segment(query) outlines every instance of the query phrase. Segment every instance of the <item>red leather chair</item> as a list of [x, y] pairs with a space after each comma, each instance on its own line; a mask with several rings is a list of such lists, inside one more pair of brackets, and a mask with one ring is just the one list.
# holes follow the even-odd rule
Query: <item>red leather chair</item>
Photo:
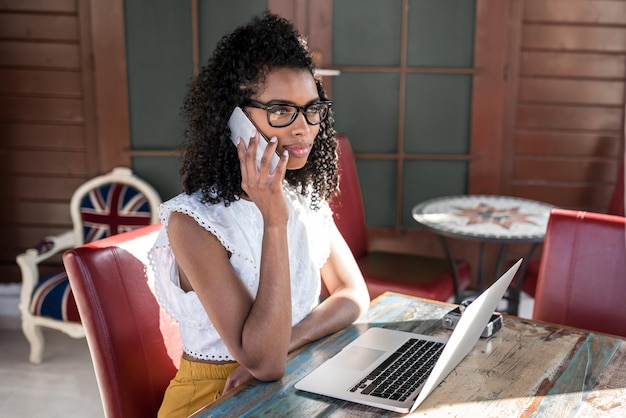
[[555, 209], [551, 213], [544, 242], [533, 314], [533, 319], [546, 321], [626, 337], [626, 311], [624, 307], [624, 299], [626, 295], [626, 218], [617, 216], [588, 212]]
[[393, 253], [369, 250], [368, 238], [361, 192], [354, 156], [349, 140], [346, 135], [337, 135], [338, 145], [340, 185], [340, 193], [331, 203], [336, 224], [352, 251], [360, 267], [372, 299], [386, 291], [392, 291], [435, 300], [445, 301], [454, 296], [458, 296], [460, 291], [470, 284], [470, 269], [467, 261], [457, 260], [456, 267], [459, 278], [458, 290], [455, 286], [449, 260], [409, 254]]
[[109, 418], [127, 418], [155, 417], [162, 401], [165, 389], [178, 369], [182, 348], [177, 324], [160, 309], [147, 274], [147, 252], [154, 242], [161, 224], [155, 224], [87, 244], [65, 252], [63, 258], [85, 331], [94, 366], [105, 414]]

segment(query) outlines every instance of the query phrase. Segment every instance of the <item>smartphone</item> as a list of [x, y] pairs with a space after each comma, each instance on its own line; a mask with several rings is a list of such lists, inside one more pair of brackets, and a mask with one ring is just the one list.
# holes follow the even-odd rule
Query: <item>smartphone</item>
[[[256, 130], [259, 134], [260, 138], [256, 155], [257, 167], [260, 167], [260, 161], [269, 141], [256, 126], [240, 107], [236, 107], [233, 112], [229, 120], [228, 125], [231, 131], [231, 139], [235, 146], [236, 146], [240, 138], [243, 140], [247, 148], [250, 138]], [[275, 152], [270, 163], [270, 172], [274, 171], [280, 159], [279, 155]]]

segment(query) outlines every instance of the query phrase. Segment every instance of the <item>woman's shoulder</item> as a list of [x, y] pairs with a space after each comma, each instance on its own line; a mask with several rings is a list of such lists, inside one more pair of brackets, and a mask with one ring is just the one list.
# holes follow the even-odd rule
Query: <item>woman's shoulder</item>
[[201, 195], [197, 193], [190, 194], [182, 193], [164, 202], [160, 205], [161, 217], [167, 218], [173, 212], [179, 212], [191, 215], [193, 213], [201, 211], [207, 206], [202, 203]]
[[175, 206], [186, 205], [192, 202], [202, 202], [202, 194], [199, 192], [195, 192], [190, 194], [183, 192], [163, 202], [163, 205], [173, 207]]
[[190, 194], [182, 193], [168, 200], [161, 205], [161, 217], [164, 222], [168, 219], [173, 212], [183, 213], [194, 219], [201, 225], [212, 224], [221, 224], [228, 225], [233, 219], [237, 219], [241, 215], [244, 205], [240, 199], [227, 205], [223, 203], [210, 203], [205, 201], [201, 192], [195, 192]]

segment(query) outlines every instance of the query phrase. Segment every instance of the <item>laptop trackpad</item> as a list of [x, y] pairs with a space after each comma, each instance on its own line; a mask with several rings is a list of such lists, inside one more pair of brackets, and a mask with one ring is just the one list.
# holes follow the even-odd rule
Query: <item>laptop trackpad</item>
[[369, 367], [372, 363], [382, 355], [385, 351], [362, 347], [354, 346], [340, 352], [328, 362], [334, 366], [357, 370], [364, 370]]

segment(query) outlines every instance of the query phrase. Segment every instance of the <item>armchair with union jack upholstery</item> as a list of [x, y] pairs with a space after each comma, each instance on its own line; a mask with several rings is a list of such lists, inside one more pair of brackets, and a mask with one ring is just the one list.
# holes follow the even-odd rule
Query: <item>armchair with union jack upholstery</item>
[[46, 260], [71, 248], [146, 225], [159, 222], [158, 209], [161, 199], [157, 191], [148, 183], [134, 174], [130, 168], [117, 167], [110, 172], [91, 179], [82, 184], [73, 194], [70, 203], [70, 212], [73, 228], [59, 235], [47, 237], [35, 248], [31, 248], [15, 257], [22, 274], [22, 286], [19, 305], [23, 332], [30, 345], [30, 362], [37, 364], [41, 362], [43, 356], [44, 340], [41, 326], [59, 330], [74, 338], [83, 338], [85, 334], [66, 272], [62, 271], [40, 277], [39, 264]]

